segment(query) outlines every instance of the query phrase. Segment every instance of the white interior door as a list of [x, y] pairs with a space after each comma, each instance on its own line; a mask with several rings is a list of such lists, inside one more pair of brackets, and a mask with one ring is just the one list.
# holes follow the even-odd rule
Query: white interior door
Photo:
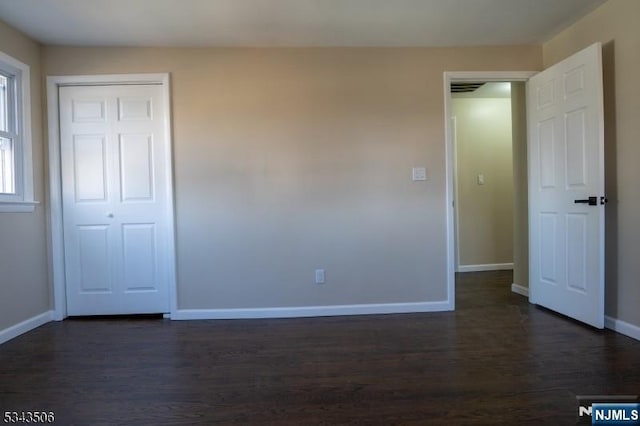
[[164, 104], [161, 85], [62, 86], [59, 93], [63, 222], [67, 311], [68, 315], [95, 315], [169, 312], [169, 259], [168, 240], [170, 228], [168, 209], [171, 205], [166, 189], [171, 183], [167, 181], [165, 170], [167, 159]]
[[604, 327], [604, 202], [604, 150], [601, 45], [597, 43], [531, 78], [528, 84], [529, 143], [530, 267], [530, 301], [599, 328]]

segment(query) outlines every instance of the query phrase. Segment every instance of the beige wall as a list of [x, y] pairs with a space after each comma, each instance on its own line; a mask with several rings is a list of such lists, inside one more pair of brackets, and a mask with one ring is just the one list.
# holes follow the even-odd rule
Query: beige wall
[[[533, 70], [541, 68], [540, 47], [479, 48], [343, 49], [190, 49], [80, 48], [46, 47], [42, 57], [47, 75], [146, 72], [171, 72], [172, 80], [179, 298], [179, 308], [224, 308], [293, 306], [393, 302], [436, 301], [446, 299], [445, 173], [443, 87], [444, 70]], [[426, 182], [411, 183], [411, 166], [426, 166], [429, 178]], [[315, 268], [326, 268], [327, 284], [318, 286], [313, 283]]]
[[[511, 100], [507, 98], [452, 98], [452, 112], [456, 119], [457, 195], [458, 217], [458, 249], [460, 266], [513, 263], [513, 161], [512, 157]], [[478, 185], [478, 177], [481, 173], [485, 180], [484, 185]]]
[[34, 213], [0, 213], [0, 330], [4, 329], [49, 310], [51, 306], [49, 287], [46, 244], [44, 176], [42, 122], [41, 69], [40, 64], [40, 46], [22, 34], [0, 21], [0, 50], [30, 66], [31, 84], [31, 111], [34, 181], [35, 199], [41, 202], [36, 208]]
[[528, 178], [527, 145], [526, 98], [526, 86], [524, 82], [516, 82], [511, 84], [511, 109], [513, 165], [513, 185], [514, 191], [513, 198], [514, 214], [513, 255], [514, 268], [513, 273], [513, 283], [528, 288], [529, 280], [529, 275], [528, 200]]
[[603, 42], [603, 60], [605, 103], [605, 147], [606, 189], [609, 200], [606, 216], [606, 314], [640, 327], [640, 253], [640, 194], [638, 190], [640, 179], [640, 144], [638, 140], [640, 133], [640, 86], [637, 81], [640, 74], [640, 27], [637, 22], [640, 15], [640, 0], [611, 0], [545, 44], [543, 48], [545, 66], [549, 66], [595, 42]]

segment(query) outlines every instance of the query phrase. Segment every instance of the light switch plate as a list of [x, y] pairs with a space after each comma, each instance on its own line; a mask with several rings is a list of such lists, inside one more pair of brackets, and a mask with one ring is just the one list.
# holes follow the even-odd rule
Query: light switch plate
[[426, 179], [426, 168], [422, 167], [414, 167], [412, 170], [412, 180], [415, 181], [425, 181]]

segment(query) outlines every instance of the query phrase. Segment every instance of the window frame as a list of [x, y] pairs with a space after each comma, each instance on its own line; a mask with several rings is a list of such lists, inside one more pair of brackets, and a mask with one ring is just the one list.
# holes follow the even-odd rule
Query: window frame
[[30, 67], [9, 55], [0, 51], [0, 72], [16, 85], [9, 100], [8, 110], [13, 110], [14, 114], [9, 113], [9, 119], [15, 124], [15, 129], [9, 128], [13, 140], [14, 162], [14, 193], [0, 193], [0, 212], [33, 212], [38, 202], [34, 200], [31, 119], [30, 74]]

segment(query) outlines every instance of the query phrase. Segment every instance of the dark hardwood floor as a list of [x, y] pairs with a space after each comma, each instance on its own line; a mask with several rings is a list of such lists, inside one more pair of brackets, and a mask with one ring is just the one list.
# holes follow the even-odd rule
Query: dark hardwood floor
[[0, 346], [0, 416], [7, 410], [54, 411], [57, 425], [155, 425], [265, 424], [282, 425], [346, 424], [417, 425], [502, 424], [575, 425], [576, 395], [640, 394], [640, 342], [609, 331], [598, 331], [529, 304], [525, 298], [510, 292], [511, 272], [483, 272], [458, 275], [456, 312], [442, 313], [291, 319], [174, 322], [160, 319], [78, 319], [48, 324]]

